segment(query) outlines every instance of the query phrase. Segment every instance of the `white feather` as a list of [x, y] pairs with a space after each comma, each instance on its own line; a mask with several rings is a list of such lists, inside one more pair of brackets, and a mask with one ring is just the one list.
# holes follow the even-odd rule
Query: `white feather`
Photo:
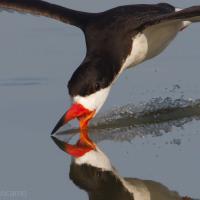
[[125, 187], [129, 192], [133, 194], [134, 200], [151, 200], [151, 195], [149, 190], [143, 182], [141, 180], [140, 184], [136, 185], [131, 184], [126, 181], [122, 178], [120, 178], [121, 181]]
[[123, 70], [130, 66], [134, 66], [138, 64], [143, 61], [146, 57], [148, 50], [148, 42], [146, 37], [143, 33], [139, 33], [131, 40], [133, 40], [131, 53], [128, 56], [125, 61], [122, 67], [122, 71]]
[[96, 115], [97, 113], [100, 109], [104, 103], [108, 96], [111, 86], [108, 87], [103, 89], [102, 89], [88, 96], [84, 97], [78, 95], [73, 98], [73, 99], [76, 103], [80, 103], [82, 105], [86, 108], [92, 111], [96, 110]]
[[177, 12], [182, 10], [184, 9], [179, 8], [175, 8], [175, 12]]
[[[125, 60], [121, 69], [120, 74], [124, 71], [123, 70], [136, 65], [142, 62], [158, 55], [164, 50], [182, 29], [185, 28], [191, 24], [191, 22], [189, 21], [175, 22], [174, 21], [167, 23], [163, 23], [148, 27], [142, 33], [138, 33], [137, 35], [133, 37], [132, 49], [130, 53]], [[181, 10], [177, 8], [176, 10], [177, 12]]]
[[88, 152], [82, 156], [78, 158], [75, 158], [74, 162], [78, 165], [87, 164], [94, 167], [101, 168], [102, 170], [109, 171], [113, 171], [113, 169], [109, 159], [108, 158], [98, 147], [96, 147], [97, 148], [96, 150], [92, 150]]
[[[182, 24], [182, 28], [180, 29], [183, 29], [187, 27], [193, 23], [190, 21], [183, 21]], [[183, 10], [184, 9], [178, 8], [176, 8], [175, 11], [176, 12]]]

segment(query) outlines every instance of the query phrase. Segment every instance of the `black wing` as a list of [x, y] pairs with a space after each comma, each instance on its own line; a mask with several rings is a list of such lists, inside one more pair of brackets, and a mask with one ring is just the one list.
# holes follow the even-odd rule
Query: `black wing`
[[195, 6], [191, 7], [181, 10], [180, 11], [167, 14], [156, 16], [150, 19], [146, 19], [142, 21], [142, 22], [138, 27], [139, 29], [143, 29], [149, 26], [150, 26], [162, 23], [172, 23], [178, 21], [187, 21], [196, 22], [200, 22], [200, 6]]
[[7, 10], [9, 9], [14, 10], [18, 12], [28, 13], [30, 14], [43, 16], [55, 19], [65, 23], [70, 24], [83, 29], [86, 24], [88, 19], [91, 14], [89, 13], [82, 12], [69, 9], [64, 7], [39, 0], [0, 0], [0, 9], [4, 9]]

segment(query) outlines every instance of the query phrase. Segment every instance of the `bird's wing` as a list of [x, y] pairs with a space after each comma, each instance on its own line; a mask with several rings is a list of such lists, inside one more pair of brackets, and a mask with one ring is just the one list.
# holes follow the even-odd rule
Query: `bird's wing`
[[171, 23], [181, 21], [199, 22], [200, 22], [200, 6], [193, 6], [179, 11], [166, 14], [157, 16], [147, 19], [143, 19], [139, 26], [138, 24], [138, 29], [142, 29], [141, 30], [147, 27], [163, 23]]
[[0, 0], [0, 9], [7, 10], [14, 10], [18, 12], [28, 13], [30, 14], [48, 17], [51, 18], [58, 20], [62, 22], [76, 26], [82, 29], [87, 22], [88, 17], [89, 18], [90, 13], [87, 13], [73, 10], [57, 5], [53, 4], [40, 0]]
[[126, 181], [139, 191], [143, 194], [146, 190], [149, 195], [150, 195], [150, 199], [157, 200], [177, 200], [181, 200], [181, 198], [177, 192], [169, 190], [167, 187], [160, 183], [155, 181], [147, 180], [143, 180], [135, 178], [124, 178]]

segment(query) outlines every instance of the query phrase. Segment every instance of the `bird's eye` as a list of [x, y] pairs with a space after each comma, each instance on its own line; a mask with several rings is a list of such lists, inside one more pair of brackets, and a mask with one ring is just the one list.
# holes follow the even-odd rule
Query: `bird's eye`
[[100, 83], [96, 83], [95, 85], [95, 89], [98, 90], [100, 89]]

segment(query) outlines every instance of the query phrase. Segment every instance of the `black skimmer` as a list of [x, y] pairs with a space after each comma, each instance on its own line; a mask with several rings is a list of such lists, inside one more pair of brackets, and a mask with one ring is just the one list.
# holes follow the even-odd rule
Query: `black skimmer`
[[104, 152], [96, 145], [95, 150], [85, 144], [81, 144], [79, 139], [76, 145], [71, 145], [65, 142], [59, 140], [55, 137], [53, 137], [54, 140], [61, 149], [72, 156], [72, 160], [70, 168], [70, 179], [80, 188], [87, 192], [90, 200], [108, 200], [112, 199], [119, 200], [193, 200], [186, 197], [181, 197], [177, 192], [169, 190], [168, 188], [160, 183], [154, 181], [148, 180], [143, 180], [136, 178], [125, 178], [119, 175], [117, 171], [113, 166], [110, 160]]
[[72, 10], [67, 8], [39, 0], [0, 0], [0, 9], [12, 9], [18, 11], [52, 18], [77, 27], [81, 29], [85, 35], [87, 50], [86, 56], [83, 61], [73, 74], [68, 84], [69, 94], [72, 99], [72, 105], [59, 121], [53, 130], [52, 134], [56, 132], [63, 125], [73, 119], [78, 118], [80, 122], [81, 135], [80, 137], [83, 142], [93, 145], [87, 135], [85, 135], [89, 120], [93, 118], [98, 112], [104, 103], [114, 82], [124, 70], [143, 62], [159, 54], [164, 50], [180, 31], [187, 27], [193, 22], [200, 22], [200, 6], [195, 6], [184, 9], [177, 9], [173, 6], [166, 3], [154, 4], [144, 4], [120, 6], [100, 13], [89, 13]]

